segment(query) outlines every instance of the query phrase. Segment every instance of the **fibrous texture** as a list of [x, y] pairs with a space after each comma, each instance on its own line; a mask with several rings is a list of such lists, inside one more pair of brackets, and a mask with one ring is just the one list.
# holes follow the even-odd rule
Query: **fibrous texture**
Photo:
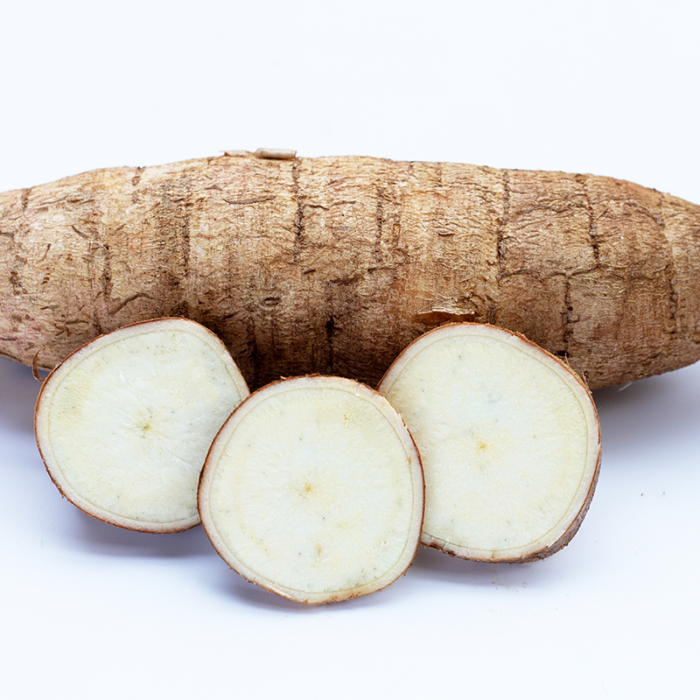
[[419, 447], [426, 479], [426, 507], [422, 543], [462, 557], [485, 561], [523, 561], [545, 557], [566, 545], [577, 531], [589, 505], [597, 478], [600, 455], [600, 435], [596, 409], [586, 387], [564, 364], [522, 337], [489, 325], [457, 324], [434, 330], [413, 343], [397, 358], [378, 388], [401, 414]]
[[317, 372], [353, 377], [375, 386], [397, 354], [420, 334], [448, 321], [486, 322], [518, 331], [568, 362], [594, 389], [677, 368], [700, 359], [700, 207], [662, 193], [611, 178], [550, 172], [511, 171], [447, 163], [412, 163], [357, 157], [279, 160], [226, 156], [148, 168], [123, 168], [95, 171], [25, 190], [0, 194], [0, 354], [48, 369], [80, 345], [99, 334], [139, 320], [165, 316], [186, 316], [201, 323], [223, 338], [252, 388], [280, 378]]
[[224, 345], [209, 330], [184, 319], [164, 319], [130, 326], [96, 339], [72, 354], [49, 375], [43, 386], [36, 406], [35, 427], [38, 446], [51, 477], [64, 496], [89, 515], [121, 527], [150, 532], [176, 532], [199, 524], [196, 497], [199, 476], [212, 440], [228, 415], [250, 392]]
[[368, 387], [346, 379], [327, 377], [303, 377], [274, 383], [250, 396], [230, 417], [213, 443], [200, 481], [199, 506], [203, 525], [216, 550], [229, 565], [248, 580], [289, 599], [311, 605], [349, 599], [381, 589], [399, 577], [411, 563], [419, 542], [423, 513], [424, 487], [419, 455], [404, 423], [385, 399]]

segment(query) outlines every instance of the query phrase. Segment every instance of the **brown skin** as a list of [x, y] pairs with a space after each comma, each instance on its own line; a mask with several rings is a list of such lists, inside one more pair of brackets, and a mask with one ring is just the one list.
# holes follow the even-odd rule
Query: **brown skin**
[[100, 334], [140, 320], [176, 315], [191, 318], [218, 334], [230, 350], [252, 389], [279, 378], [317, 372], [346, 376], [375, 386], [399, 352], [422, 333], [449, 321], [489, 322], [518, 332], [564, 359], [595, 388], [669, 371], [700, 360], [700, 206], [626, 182], [603, 177], [547, 172], [505, 171], [459, 164], [398, 162], [362, 157], [274, 160], [245, 156], [195, 160], [150, 168], [120, 168], [90, 172], [26, 190], [0, 193], [0, 354], [49, 369], [82, 344]]

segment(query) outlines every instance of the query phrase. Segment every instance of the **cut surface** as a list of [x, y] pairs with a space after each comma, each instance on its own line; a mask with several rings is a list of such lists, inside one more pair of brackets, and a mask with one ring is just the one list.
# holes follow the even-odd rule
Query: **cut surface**
[[226, 418], [249, 393], [246, 384], [228, 352], [215, 335], [198, 324], [182, 319], [171, 318], [131, 325], [95, 339], [68, 357], [45, 381], [37, 403], [35, 421], [37, 443], [51, 477], [64, 495], [83, 511], [106, 522], [131, 529], [153, 532], [175, 532], [199, 524], [196, 499], [198, 481], [210, 444]]
[[243, 577], [273, 592], [299, 602], [314, 604], [348, 599], [383, 588], [402, 574], [412, 561], [419, 542], [423, 510], [423, 478], [418, 453], [406, 427], [394, 409], [376, 392], [351, 380], [332, 377], [304, 377], [277, 382], [253, 394], [231, 416], [215, 440], [203, 471], [199, 494], [200, 514], [207, 534], [222, 558]]
[[447, 325], [423, 336], [405, 350], [388, 371], [379, 388], [406, 421], [420, 451], [426, 478], [426, 507], [422, 543], [466, 558], [493, 561], [515, 561], [544, 557], [565, 545], [577, 530], [593, 494], [600, 454], [599, 427], [595, 407], [587, 389], [565, 365], [521, 336], [490, 326], [475, 324]]

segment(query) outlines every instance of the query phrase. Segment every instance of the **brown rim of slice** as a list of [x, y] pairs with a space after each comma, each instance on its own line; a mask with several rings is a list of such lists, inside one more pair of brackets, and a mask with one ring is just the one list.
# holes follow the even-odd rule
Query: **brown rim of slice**
[[194, 321], [175, 317], [139, 322], [102, 335], [79, 348], [53, 369], [42, 385], [36, 404], [34, 423], [37, 445], [50, 477], [63, 496], [88, 515], [118, 527], [152, 533], [178, 532], [200, 524], [195, 498], [199, 475], [213, 437], [236, 405], [249, 395], [247, 385], [223, 343], [210, 331]]
[[566, 364], [517, 333], [486, 324], [462, 323], [442, 326], [421, 336], [399, 355], [377, 387], [401, 413], [421, 453], [426, 482], [426, 512], [421, 543], [457, 556], [478, 561], [522, 562], [543, 558], [565, 547], [578, 530], [590, 504], [598, 477], [600, 460], [600, 431], [596, 408], [585, 384]]
[[277, 381], [255, 392], [234, 411], [213, 442], [200, 480], [199, 504], [203, 527], [216, 550], [231, 568], [247, 580], [288, 599], [307, 604], [338, 602], [383, 589], [404, 573], [412, 561], [419, 543], [423, 513], [424, 485], [419, 453], [399, 414], [375, 390], [352, 380], [335, 377], [309, 376]]

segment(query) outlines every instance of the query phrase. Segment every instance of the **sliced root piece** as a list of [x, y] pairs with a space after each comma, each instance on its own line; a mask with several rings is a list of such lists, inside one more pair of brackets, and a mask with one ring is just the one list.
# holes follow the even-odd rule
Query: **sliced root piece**
[[384, 398], [370, 388], [348, 379], [312, 376], [278, 381], [256, 392], [233, 413], [213, 443], [200, 481], [199, 504], [204, 529], [221, 557], [244, 578], [286, 598], [311, 605], [346, 600], [381, 589], [403, 574], [413, 559], [419, 543], [423, 513], [424, 487], [420, 458], [409, 433], [398, 414]]
[[545, 557], [564, 547], [578, 530], [592, 497], [598, 473], [600, 454], [600, 434], [596, 408], [586, 387], [565, 364], [521, 336], [492, 326], [466, 323], [443, 326], [420, 337], [399, 356], [380, 383], [379, 390], [402, 415], [420, 450], [426, 481], [426, 508], [422, 543], [468, 559], [487, 561], [525, 561]]
[[199, 524], [196, 497], [199, 476], [213, 438], [229, 414], [250, 393], [245, 382], [224, 345], [213, 333], [196, 323], [175, 317], [131, 325], [100, 337], [77, 350], [53, 370], [42, 386], [35, 412], [35, 429], [38, 446], [51, 478], [65, 497], [87, 514], [116, 526], [147, 532], [177, 532]]

